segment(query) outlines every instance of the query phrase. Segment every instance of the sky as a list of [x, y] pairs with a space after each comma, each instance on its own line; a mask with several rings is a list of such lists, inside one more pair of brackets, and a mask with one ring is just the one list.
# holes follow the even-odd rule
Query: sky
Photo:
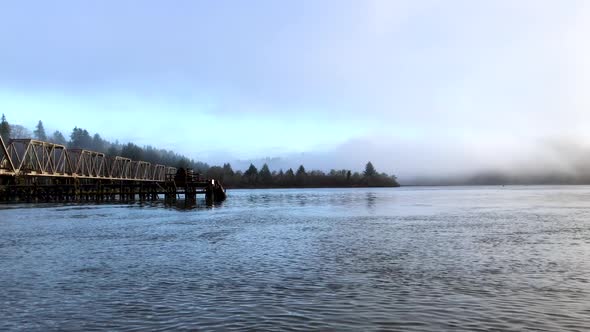
[[590, 2], [582, 0], [407, 1], [403, 0], [193, 1], [107, 0], [99, 1], [19, 1], [0, 2], [0, 110], [9, 120], [32, 128], [41, 119], [48, 130], [59, 129], [67, 134], [76, 125], [104, 137], [172, 149], [211, 164], [277, 158], [285, 165], [304, 163], [308, 169], [352, 168], [360, 171], [370, 159], [379, 171], [394, 173], [401, 178], [470, 173], [489, 169], [535, 171], [575, 169], [571, 161], [590, 149]]

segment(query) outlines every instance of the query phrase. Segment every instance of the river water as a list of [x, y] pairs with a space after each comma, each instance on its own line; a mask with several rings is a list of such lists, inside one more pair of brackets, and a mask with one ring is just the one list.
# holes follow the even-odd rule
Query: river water
[[0, 205], [0, 330], [298, 330], [346, 331], [375, 330], [431, 331], [450, 330], [509, 330], [570, 331], [590, 329], [590, 186], [507, 187], [412, 187], [389, 189], [249, 190], [230, 190], [228, 200], [219, 206], [187, 210], [155, 204], [110, 205]]

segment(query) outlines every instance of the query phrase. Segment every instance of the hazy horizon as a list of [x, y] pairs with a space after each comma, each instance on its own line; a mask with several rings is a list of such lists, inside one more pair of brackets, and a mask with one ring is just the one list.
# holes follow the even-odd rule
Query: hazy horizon
[[590, 5], [583, 1], [507, 1], [481, 2], [457, 1], [258, 1], [256, 6], [235, 1], [177, 1], [166, 3], [151, 1], [104, 1], [97, 3], [24, 1], [0, 5], [0, 110], [11, 121], [31, 128], [42, 119], [48, 132], [58, 129], [67, 135], [75, 125], [113, 140], [130, 141], [170, 149], [210, 164], [278, 158], [285, 165], [303, 164], [312, 169], [350, 168], [359, 171], [370, 159], [380, 171], [396, 174], [401, 179], [466, 177], [490, 171], [511, 176], [559, 176], [583, 177], [590, 173], [589, 100], [586, 92], [590, 86]]

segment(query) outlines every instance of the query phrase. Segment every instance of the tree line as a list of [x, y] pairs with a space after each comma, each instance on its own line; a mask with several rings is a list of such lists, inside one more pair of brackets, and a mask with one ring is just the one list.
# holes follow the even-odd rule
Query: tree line
[[149, 145], [141, 147], [131, 142], [123, 144], [118, 141], [112, 142], [105, 139], [98, 133], [91, 134], [86, 129], [75, 127], [69, 135], [69, 139], [61, 132], [57, 130], [48, 135], [40, 119], [33, 132], [21, 125], [9, 123], [3, 113], [0, 123], [0, 134], [7, 145], [10, 139], [31, 138], [50, 142], [72, 148], [86, 149], [107, 154], [111, 156], [117, 156], [180, 168], [190, 168], [206, 177], [220, 180], [227, 188], [275, 188], [308, 187], [388, 187], [399, 186], [395, 176], [377, 172], [371, 161], [367, 163], [363, 172], [354, 172], [345, 169], [326, 172], [319, 170], [307, 171], [303, 165], [299, 166], [295, 171], [290, 168], [286, 170], [272, 171], [266, 163], [259, 169], [252, 164], [244, 171], [234, 171], [229, 163], [219, 166], [212, 166], [166, 149], [159, 149]]
[[295, 172], [292, 168], [285, 170], [271, 171], [266, 163], [258, 170], [252, 163], [246, 171], [233, 171], [229, 162], [221, 166], [213, 166], [208, 169], [207, 174], [210, 178], [220, 179], [225, 186], [233, 188], [282, 188], [305, 187], [309, 188], [332, 187], [395, 187], [399, 186], [396, 177], [383, 173], [378, 173], [372, 163], [368, 162], [365, 167], [364, 172], [360, 173], [345, 169], [339, 170], [333, 169], [327, 173], [320, 170], [312, 170], [308, 172], [303, 165], [299, 166]]
[[10, 139], [19, 139], [30, 138], [62, 145], [72, 149], [77, 148], [90, 150], [103, 153], [112, 156], [119, 156], [136, 160], [146, 161], [155, 164], [159, 164], [177, 167], [191, 168], [199, 172], [204, 172], [210, 167], [205, 163], [200, 162], [169, 150], [156, 148], [150, 145], [141, 147], [131, 142], [123, 144], [118, 141], [112, 142], [105, 139], [98, 133], [92, 134], [86, 129], [75, 127], [69, 135], [69, 139], [58, 129], [51, 134], [47, 134], [42, 121], [40, 120], [33, 131], [22, 126], [9, 123], [3, 113], [0, 122], [0, 134], [7, 145]]

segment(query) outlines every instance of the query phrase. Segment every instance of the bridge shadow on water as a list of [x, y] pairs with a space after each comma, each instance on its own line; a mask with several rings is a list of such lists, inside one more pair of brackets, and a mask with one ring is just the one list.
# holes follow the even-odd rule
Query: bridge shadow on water
[[149, 201], [136, 201], [111, 203], [97, 203], [92, 205], [116, 205], [124, 207], [135, 208], [154, 208], [170, 210], [181, 211], [186, 211], [203, 210], [215, 208], [219, 208], [223, 206], [223, 202], [206, 203], [206, 200], [193, 200], [181, 198], [171, 202], [165, 200]]
[[185, 211], [200, 210], [205, 209], [218, 208], [223, 206], [223, 202], [206, 203], [206, 201], [204, 200], [191, 201], [191, 200], [182, 199], [172, 203], [167, 203], [163, 201], [159, 202], [149, 202], [149, 205], [156, 205], [159, 207], [164, 207], [168, 209], [171, 209], [179, 211]]

